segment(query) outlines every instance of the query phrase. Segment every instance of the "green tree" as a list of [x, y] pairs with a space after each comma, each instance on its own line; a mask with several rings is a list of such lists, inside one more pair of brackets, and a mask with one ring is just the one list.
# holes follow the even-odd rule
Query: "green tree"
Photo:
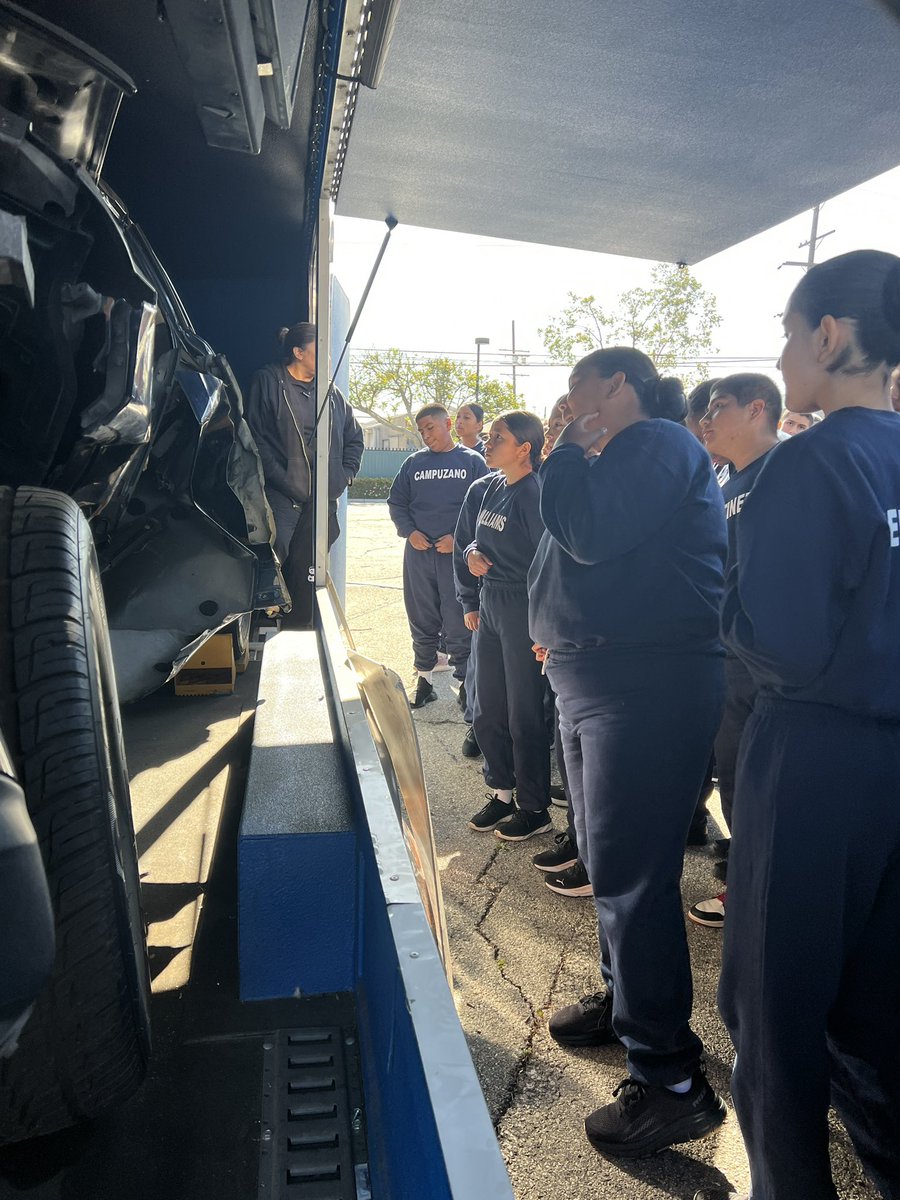
[[[371, 415], [397, 431], [415, 433], [414, 413], [426, 404], [439, 403], [452, 413], [462, 405], [475, 399], [476, 373], [465, 363], [445, 357], [421, 358], [397, 349], [383, 351], [366, 351], [351, 358], [349, 398], [353, 408]], [[521, 402], [514, 400], [512, 384], [482, 376], [479, 383], [479, 403], [484, 407], [486, 420], [511, 407], [521, 407]]]
[[678, 373], [686, 384], [691, 385], [708, 377], [709, 367], [703, 356], [716, 351], [712, 339], [714, 330], [721, 322], [715, 296], [704, 289], [688, 268], [659, 263], [653, 268], [649, 287], [636, 287], [621, 294], [613, 308], [604, 310], [593, 295], [580, 297], [575, 293], [569, 293], [569, 302], [561, 314], [538, 331], [553, 361], [571, 365], [581, 356], [604, 346], [625, 345], [639, 348], [651, 357], [660, 371], [672, 371], [682, 363]]

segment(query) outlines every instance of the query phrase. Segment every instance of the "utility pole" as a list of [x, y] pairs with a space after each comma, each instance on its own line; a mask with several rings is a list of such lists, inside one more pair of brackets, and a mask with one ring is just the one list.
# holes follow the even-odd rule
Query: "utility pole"
[[515, 405], [517, 394], [516, 367], [516, 353], [515, 330], [515, 321], [513, 320], [511, 324], [511, 343], [512, 365], [512, 374], [513, 402]]
[[516, 340], [515, 319], [511, 323], [511, 346], [510, 350], [501, 350], [499, 353], [510, 356], [513, 394], [513, 405], [517, 400], [517, 366], [527, 364], [528, 352], [517, 351]]
[[819, 243], [836, 231], [832, 229], [824, 234], [818, 234], [818, 225], [821, 204], [817, 204], [813, 210], [811, 231], [809, 240], [800, 244], [800, 248], [808, 247], [807, 261], [792, 260], [781, 263], [778, 269], [784, 266], [791, 266], [800, 267], [805, 271], [815, 265], [815, 258]]
[[475, 397], [475, 402], [479, 403], [480, 379], [480, 359], [482, 346], [489, 345], [489, 339], [485, 337], [475, 337], [476, 351], [476, 374]]

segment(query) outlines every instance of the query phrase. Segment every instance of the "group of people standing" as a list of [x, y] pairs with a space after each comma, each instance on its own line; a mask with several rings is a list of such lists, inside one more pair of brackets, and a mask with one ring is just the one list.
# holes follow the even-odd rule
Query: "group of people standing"
[[891, 406], [900, 400], [900, 258], [861, 250], [809, 269], [787, 303], [782, 368], [789, 416], [782, 421], [780, 392], [765, 376], [742, 374], [715, 381], [692, 412], [678, 380], [664, 377], [638, 349], [613, 347], [583, 357], [545, 431], [533, 413], [509, 412], [493, 421], [484, 452], [454, 445], [447, 411], [430, 405], [417, 418], [427, 448], [408, 459], [391, 489], [390, 512], [406, 545], [403, 573], [419, 677], [413, 704], [427, 703], [443, 637], [463, 692], [474, 632], [473, 728], [491, 795], [469, 825], [518, 842], [550, 829], [548, 683], [553, 695], [574, 826], [571, 836], [597, 908], [603, 989], [553, 1014], [549, 1032], [562, 1045], [622, 1044], [628, 1075], [611, 1100], [586, 1118], [586, 1136], [608, 1157], [637, 1158], [710, 1132], [727, 1112], [702, 1071], [702, 1044], [691, 1028], [692, 984], [680, 889], [684, 849], [702, 807], [714, 749], [729, 833], [727, 923], [724, 895], [697, 907], [702, 924], [725, 924], [720, 1008], [737, 1050], [732, 1095], [750, 1158], [753, 1200], [835, 1200], [826, 1119], [833, 1099], [869, 1177], [885, 1197], [900, 1197], [900, 675], [900, 418]]

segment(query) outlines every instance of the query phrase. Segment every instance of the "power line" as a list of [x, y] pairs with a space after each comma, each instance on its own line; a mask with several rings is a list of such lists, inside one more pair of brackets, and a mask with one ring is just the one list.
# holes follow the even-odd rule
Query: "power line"
[[[696, 357], [680, 357], [675, 360], [678, 365], [693, 365], [709, 363], [774, 363], [777, 359], [778, 355], [732, 354], [727, 355], [710, 354]], [[402, 350], [403, 355], [417, 362], [432, 360], [437, 358], [475, 362], [475, 355], [470, 352], [460, 352], [445, 350]], [[562, 363], [545, 356], [527, 353], [527, 365], [529, 369], [536, 367], [566, 370], [571, 369], [572, 364]], [[509, 368], [509, 360], [483, 354], [481, 358], [481, 367]], [[357, 359], [366, 354], [388, 354], [388, 348], [377, 348], [373, 347], [351, 351], [351, 359]], [[518, 351], [520, 358], [525, 356], [526, 352]]]

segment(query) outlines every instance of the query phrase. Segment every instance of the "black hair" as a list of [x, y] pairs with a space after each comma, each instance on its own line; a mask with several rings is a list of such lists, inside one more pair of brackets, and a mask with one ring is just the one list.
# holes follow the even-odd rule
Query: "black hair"
[[673, 377], [661, 377], [649, 357], [633, 347], [613, 347], [595, 351], [582, 358], [575, 366], [573, 373], [592, 370], [605, 379], [609, 379], [618, 372], [622, 372], [637, 394], [642, 409], [646, 416], [653, 418], [662, 418], [678, 422], [683, 421], [687, 413], [687, 403], [681, 381]]
[[446, 408], [442, 405], [434, 403], [422, 407], [415, 415], [414, 419], [416, 424], [421, 420], [429, 416], [437, 416], [449, 419], [449, 414]]
[[459, 411], [463, 409], [469, 409], [473, 414], [478, 422], [483, 424], [484, 418], [484, 408], [479, 404], [472, 402], [468, 402], [461, 405]]
[[503, 421], [519, 445], [530, 443], [530, 462], [533, 470], [537, 470], [541, 462], [541, 455], [545, 438], [543, 421], [535, 414], [525, 410], [516, 409], [504, 412], [495, 417], [495, 421]]
[[278, 333], [278, 340], [281, 350], [282, 361], [287, 364], [293, 361], [293, 351], [295, 347], [302, 349], [315, 341], [317, 336], [317, 330], [315, 325], [307, 322], [298, 322], [291, 326], [281, 328]]
[[704, 416], [709, 406], [709, 402], [712, 390], [720, 383], [719, 379], [715, 378], [699, 383], [687, 396], [688, 415], [697, 420]]
[[816, 329], [825, 315], [854, 322], [856, 343], [862, 356], [862, 367], [854, 365], [850, 347], [828, 368], [831, 372], [853, 374], [885, 368], [887, 375], [900, 360], [900, 258], [886, 252], [871, 250], [857, 250], [836, 257], [809, 269], [792, 294], [788, 303], [787, 314], [798, 312], [812, 329]]
[[773, 432], [777, 430], [782, 411], [782, 397], [778, 386], [767, 376], [756, 373], [745, 372], [732, 374], [716, 381], [710, 390], [733, 396], [739, 406], [745, 407], [757, 398], [764, 401], [767, 416]]

